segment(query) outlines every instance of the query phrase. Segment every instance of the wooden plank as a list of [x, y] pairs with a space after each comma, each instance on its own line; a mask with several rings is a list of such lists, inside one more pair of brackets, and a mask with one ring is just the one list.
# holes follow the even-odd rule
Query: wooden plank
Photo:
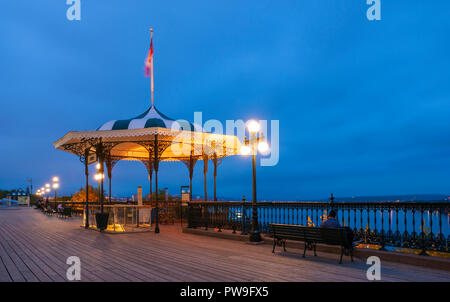
[[[48, 263], [54, 263], [59, 265], [59, 269], [64, 277], [64, 280], [67, 281], [66, 278], [65, 273], [68, 267], [65, 261], [66, 261], [67, 257], [63, 259], [61, 258], [61, 254], [67, 252], [66, 250], [59, 247], [55, 245], [49, 245], [49, 241], [44, 247], [38, 247], [36, 249], [39, 253], [47, 255]], [[97, 281], [107, 280], [116, 281], [127, 281], [122, 278], [102, 269], [102, 268], [95, 265], [91, 265], [82, 269], [82, 276], [85, 281], [90, 281], [88, 280]], [[46, 238], [39, 233], [35, 233], [33, 237], [42, 240]], [[29, 237], [29, 235], [25, 233], [21, 233], [21, 236], [28, 239], [29, 241], [33, 241], [33, 238]], [[100, 278], [97, 274], [93, 273], [96, 271], [99, 271], [101, 275], [108, 277], [105, 279]]]
[[3, 260], [3, 258], [1, 254], [1, 249], [0, 251], [0, 282], [8, 282], [13, 281], [6, 267], [6, 265]]
[[30, 281], [42, 281], [47, 282], [52, 281], [49, 276], [44, 273], [40, 267], [36, 265], [33, 260], [30, 259], [23, 248], [19, 248], [16, 242], [10, 237], [8, 237], [7, 233], [0, 233], [0, 240], [8, 244], [10, 249], [20, 258], [24, 265], [24, 268], [28, 271], [30, 275], [34, 276], [34, 278], [32, 277]]
[[[33, 248], [35, 255], [43, 261], [55, 271], [60, 277], [58, 281], [66, 281], [66, 272], [67, 266], [65, 262], [55, 258], [58, 254], [55, 254], [53, 250], [48, 248], [48, 244], [40, 237], [34, 234], [30, 238], [28, 232], [21, 232], [17, 229], [10, 231], [17, 233], [16, 240], [19, 238], [23, 238], [24, 242], [28, 245]], [[106, 281], [93, 275], [88, 272], [83, 272], [85, 276], [85, 281]]]
[[[20, 250], [28, 257], [29, 261], [33, 261], [28, 265], [36, 272], [35, 275], [37, 275], [40, 281], [64, 281], [64, 279], [59, 275], [48, 265], [37, 256], [33, 251], [29, 249], [29, 244], [27, 245], [23, 244], [19, 238], [15, 238], [14, 243], [16, 247], [16, 250]], [[42, 276], [37, 270], [42, 270], [42, 272], [46, 276]], [[4, 236], [8, 236], [9, 233], [4, 234]]]
[[8, 272], [11, 279], [13, 281], [25, 282], [26, 280], [20, 271], [16, 266], [14, 262], [7, 252], [4, 248], [4, 243], [0, 242], [0, 257], [5, 268]]

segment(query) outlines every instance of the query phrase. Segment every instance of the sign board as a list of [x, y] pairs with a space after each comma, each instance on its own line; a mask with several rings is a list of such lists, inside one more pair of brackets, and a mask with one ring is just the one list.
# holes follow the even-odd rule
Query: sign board
[[143, 205], [142, 191], [142, 187], [140, 186], [139, 185], [137, 189], [138, 191], [138, 205]]
[[96, 153], [93, 153], [89, 154], [89, 155], [87, 159], [88, 165], [92, 164], [96, 162], [97, 162], [97, 157]]
[[187, 206], [187, 202], [191, 201], [190, 200], [190, 187], [188, 186], [181, 186], [181, 196], [182, 206]]
[[28, 202], [29, 196], [19, 196], [17, 200], [18, 200], [18, 205], [28, 205]]
[[182, 193], [182, 194], [181, 198], [182, 202], [189, 202], [190, 197], [189, 193]]

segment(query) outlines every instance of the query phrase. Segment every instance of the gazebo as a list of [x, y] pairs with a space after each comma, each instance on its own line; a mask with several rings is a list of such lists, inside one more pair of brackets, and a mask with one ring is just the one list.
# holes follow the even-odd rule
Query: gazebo
[[[240, 147], [240, 142], [236, 136], [211, 133], [206, 132], [200, 125], [196, 125], [185, 120], [174, 120], [161, 113], [154, 105], [153, 88], [153, 47], [151, 43], [147, 64], [151, 71], [151, 106], [143, 113], [131, 119], [113, 120], [107, 122], [94, 131], [72, 131], [54, 143], [54, 148], [78, 155], [84, 165], [86, 180], [85, 227], [89, 227], [89, 192], [88, 165], [98, 162], [100, 175], [104, 176], [104, 166], [106, 166], [109, 183], [109, 198], [111, 202], [111, 183], [113, 167], [119, 160], [141, 161], [147, 169], [150, 182], [150, 197], [153, 192], [152, 188], [153, 170], [155, 175], [155, 233], [159, 233], [158, 180], [159, 162], [164, 161], [181, 161], [188, 167], [189, 175], [190, 199], [192, 198], [192, 180], [194, 166], [198, 160], [203, 160], [204, 172], [205, 200], [207, 200], [206, 178], [209, 159], [214, 164], [214, 201], [217, 201], [216, 186], [217, 167], [224, 157], [238, 154]], [[100, 196], [101, 214], [103, 214], [104, 195], [103, 190], [103, 176], [100, 185]]]
[[[192, 195], [192, 180], [194, 166], [198, 160], [203, 160], [204, 168], [205, 201], [207, 197], [206, 177], [209, 159], [214, 164], [214, 200], [217, 201], [216, 186], [217, 167], [224, 157], [237, 154], [241, 144], [236, 136], [211, 133], [204, 132], [200, 125], [196, 125], [183, 120], [174, 120], [160, 113], [153, 104], [149, 109], [139, 116], [125, 120], [113, 120], [106, 123], [94, 131], [72, 131], [54, 143], [54, 148], [78, 155], [85, 167], [86, 185], [86, 201], [89, 201], [88, 191], [89, 179], [88, 165], [97, 162], [100, 166], [99, 173], [103, 175], [105, 165], [109, 181], [109, 198], [111, 202], [111, 183], [113, 167], [119, 160], [141, 161], [147, 169], [150, 182], [150, 196], [152, 196], [152, 188], [153, 170], [155, 174], [155, 192], [158, 193], [158, 178], [159, 162], [164, 161], [181, 161], [188, 167], [190, 191]], [[155, 222], [155, 232], [159, 232], [158, 219], [158, 194], [155, 194], [156, 217]], [[103, 205], [104, 198], [103, 193], [103, 185], [101, 181], [100, 194], [100, 204]], [[88, 214], [88, 202], [86, 202], [85, 214]]]

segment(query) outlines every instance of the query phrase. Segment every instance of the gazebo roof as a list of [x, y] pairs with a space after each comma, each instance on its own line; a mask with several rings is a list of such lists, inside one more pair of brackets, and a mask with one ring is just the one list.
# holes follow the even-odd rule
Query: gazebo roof
[[194, 131], [174, 130], [166, 128], [154, 127], [150, 128], [115, 130], [93, 131], [73, 131], [69, 132], [63, 137], [54, 143], [54, 148], [79, 155], [81, 155], [85, 147], [86, 140], [94, 139], [95, 140], [101, 139], [103, 143], [116, 145], [111, 150], [111, 156], [128, 160], [139, 160], [148, 158], [148, 151], [140, 144], [148, 142], [152, 142], [157, 134], [159, 141], [169, 142], [170, 146], [162, 154], [161, 161], [170, 161], [189, 157], [190, 150], [194, 150], [194, 155], [200, 157], [205, 154], [215, 154], [219, 157], [224, 157], [238, 154], [240, 143], [237, 137], [232, 135], [225, 135], [210, 133], [203, 133]]
[[161, 128], [165, 128], [189, 131], [204, 132], [201, 126], [182, 120], [175, 120], [166, 116], [162, 113], [153, 105], [143, 113], [135, 117], [130, 119], [120, 120], [112, 120], [107, 122], [97, 129], [98, 131], [111, 130], [139, 129], [156, 127]]
[[[140, 115], [126, 120], [112, 120], [104, 124], [95, 131], [71, 131], [54, 143], [55, 148], [79, 155], [83, 154], [86, 143], [90, 140], [97, 142], [101, 140], [103, 144], [110, 144], [110, 156], [116, 159], [133, 160], [143, 160], [148, 158], [148, 149], [145, 145], [153, 142], [156, 135], [159, 142], [163, 142], [168, 146], [161, 154], [161, 161], [183, 160], [193, 153], [196, 158], [201, 158], [205, 155], [210, 156], [224, 157], [238, 154], [240, 143], [238, 138], [233, 135], [227, 135], [205, 132], [202, 127], [184, 120], [175, 120], [164, 115], [153, 106]], [[95, 146], [91, 149], [95, 151]]]

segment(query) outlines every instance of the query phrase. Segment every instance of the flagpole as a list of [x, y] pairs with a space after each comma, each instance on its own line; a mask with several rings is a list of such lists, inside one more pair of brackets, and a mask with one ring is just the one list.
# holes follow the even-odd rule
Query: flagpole
[[[153, 57], [152, 55], [151, 62], [151, 100], [152, 108], [154, 105], [154, 88], [153, 71]], [[152, 44], [153, 34], [153, 30], [154, 29], [150, 28], [151, 34], [151, 42]]]

